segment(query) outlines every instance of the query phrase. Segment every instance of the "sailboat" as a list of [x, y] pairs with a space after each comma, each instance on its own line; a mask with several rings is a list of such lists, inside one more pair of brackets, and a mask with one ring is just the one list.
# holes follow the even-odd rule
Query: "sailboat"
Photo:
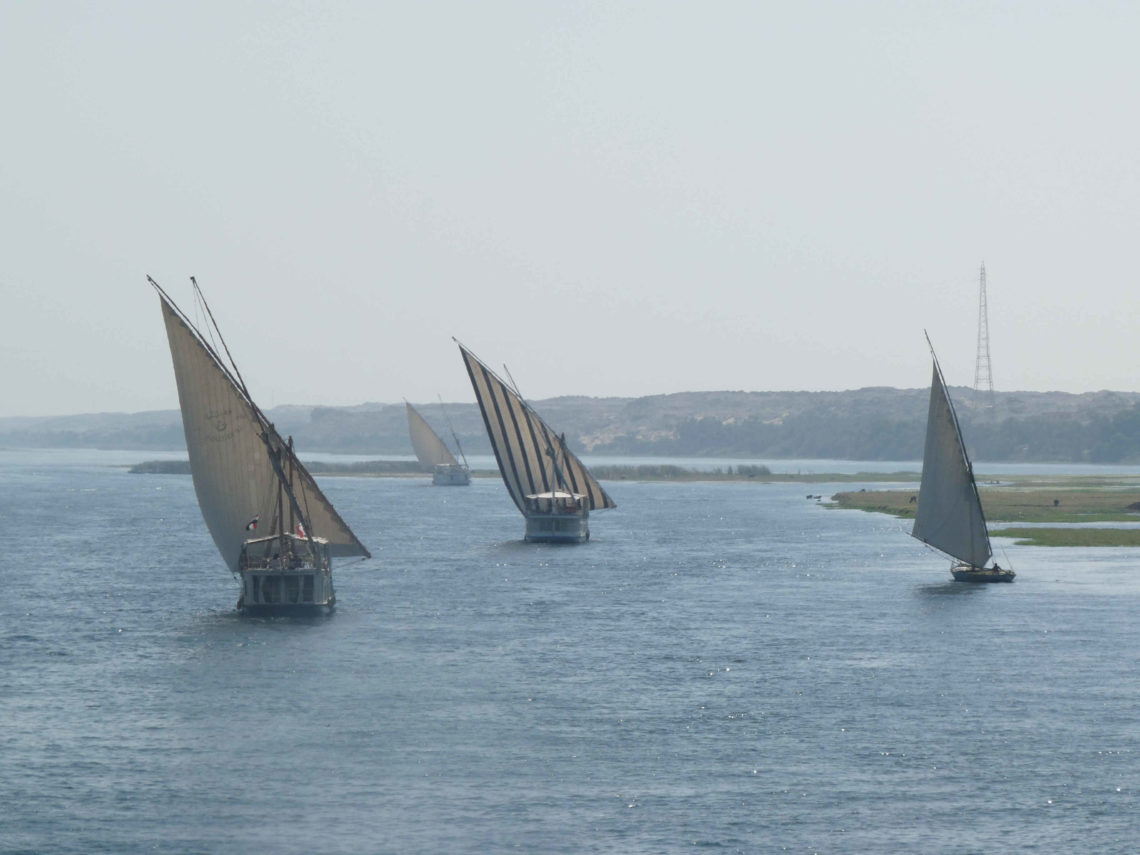
[[928, 337], [933, 363], [933, 370], [920, 490], [912, 536], [955, 559], [951, 571], [954, 580], [966, 582], [1012, 582], [1016, 574], [998, 565], [985, 566], [992, 556], [991, 543], [977, 487], [956, 414], [935, 353]]
[[460, 454], [465, 461], [460, 464], [443, 441], [422, 416], [410, 403], [406, 402], [410, 438], [416, 455], [421, 464], [432, 467], [433, 485], [446, 486], [461, 486], [470, 484], [470, 471], [457, 436], [452, 428], [452, 435]]
[[564, 434], [558, 434], [543, 421], [512, 385], [505, 382], [465, 347], [457, 342], [474, 389], [503, 480], [512, 499], [526, 519], [525, 541], [529, 542], [580, 543], [589, 540], [589, 511], [617, 507], [615, 503], [582, 463], [566, 446]]
[[[335, 607], [331, 557], [371, 556], [320, 489], [294, 452], [292, 438], [283, 439], [253, 400], [195, 280], [191, 278], [196, 295], [209, 318], [211, 335], [204, 334], [149, 275], [148, 280], [158, 293], [172, 357], [193, 481], [201, 512], [223, 561], [242, 581], [238, 611], [321, 611]], [[215, 334], [225, 358], [212, 342]]]

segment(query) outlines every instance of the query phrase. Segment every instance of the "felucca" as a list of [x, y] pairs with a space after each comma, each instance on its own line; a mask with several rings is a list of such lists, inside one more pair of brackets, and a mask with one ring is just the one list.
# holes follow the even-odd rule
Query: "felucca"
[[461, 486], [470, 484], [470, 471], [457, 436], [452, 428], [452, 435], [460, 454], [465, 460], [460, 464], [443, 441], [422, 416], [410, 403], [406, 402], [409, 432], [415, 454], [420, 463], [432, 468], [434, 486]]
[[951, 569], [954, 580], [966, 582], [1012, 582], [1016, 574], [998, 565], [985, 566], [992, 556], [991, 543], [978, 491], [958, 420], [935, 353], [928, 337], [933, 363], [933, 370], [920, 490], [912, 536], [955, 559]]
[[473, 386], [502, 477], [512, 499], [526, 519], [525, 540], [529, 542], [580, 543], [589, 539], [589, 511], [616, 507], [615, 503], [577, 457], [567, 448], [564, 437], [550, 428], [524, 400], [517, 390], [505, 382], [464, 346], [458, 345]]
[[241, 579], [241, 593], [237, 607], [243, 611], [313, 611], [331, 609], [335, 604], [331, 557], [371, 555], [342, 519], [294, 453], [292, 439], [283, 439], [253, 400], [194, 278], [190, 279], [225, 357], [149, 275], [148, 280], [159, 295], [172, 357], [193, 481], [201, 513], [225, 564]]

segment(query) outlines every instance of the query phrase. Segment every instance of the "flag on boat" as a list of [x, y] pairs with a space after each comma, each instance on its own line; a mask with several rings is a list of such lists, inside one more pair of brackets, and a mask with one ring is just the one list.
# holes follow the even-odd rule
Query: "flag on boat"
[[245, 527], [245, 531], [255, 531], [257, 528], [260, 516], [261, 515], [257, 514], [249, 522]]
[[306, 534], [302, 524], [297, 522], [296, 527], [296, 532], [298, 536], [303, 538], [306, 537]]

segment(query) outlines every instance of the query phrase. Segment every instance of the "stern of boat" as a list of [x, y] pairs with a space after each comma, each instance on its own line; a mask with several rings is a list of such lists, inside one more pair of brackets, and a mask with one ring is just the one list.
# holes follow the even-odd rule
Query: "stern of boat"
[[464, 486], [470, 484], [470, 473], [468, 468], [460, 464], [439, 464], [434, 467], [432, 483], [437, 486]]
[[243, 546], [239, 567], [241, 594], [238, 603], [239, 610], [246, 613], [267, 612], [307, 612], [328, 610], [335, 606], [335, 596], [327, 541], [321, 538], [306, 539], [290, 535], [248, 540]]
[[559, 493], [549, 494], [540, 494], [526, 497], [526, 542], [567, 543], [582, 543], [589, 540], [589, 507], [582, 496]]

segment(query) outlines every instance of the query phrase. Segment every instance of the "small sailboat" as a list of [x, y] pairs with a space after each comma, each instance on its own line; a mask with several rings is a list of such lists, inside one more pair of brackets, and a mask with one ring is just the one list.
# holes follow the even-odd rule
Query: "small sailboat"
[[955, 580], [966, 582], [1012, 582], [1016, 574], [996, 564], [985, 566], [992, 556], [990, 539], [977, 487], [958, 421], [938, 361], [928, 337], [933, 363], [933, 370], [920, 490], [912, 536], [954, 558], [951, 572]]
[[452, 435], [458, 450], [464, 462], [460, 464], [443, 441], [422, 416], [410, 403], [406, 402], [410, 438], [416, 455], [421, 464], [431, 467], [433, 475], [432, 484], [440, 486], [461, 486], [470, 484], [470, 471], [457, 436], [452, 427]]
[[477, 398], [501, 474], [511, 497], [526, 519], [525, 540], [529, 542], [580, 543], [589, 539], [589, 511], [617, 507], [615, 503], [577, 457], [567, 448], [564, 437], [549, 427], [525, 401], [515, 388], [505, 382], [465, 347], [458, 344]]
[[237, 605], [240, 611], [318, 611], [332, 608], [336, 601], [332, 577], [331, 557], [371, 555], [336, 511], [294, 452], [292, 438], [283, 439], [252, 399], [193, 277], [194, 290], [208, 316], [212, 333], [205, 336], [153, 279], [148, 276], [160, 299], [173, 362], [193, 482], [202, 516], [226, 565], [241, 579], [241, 594]]

